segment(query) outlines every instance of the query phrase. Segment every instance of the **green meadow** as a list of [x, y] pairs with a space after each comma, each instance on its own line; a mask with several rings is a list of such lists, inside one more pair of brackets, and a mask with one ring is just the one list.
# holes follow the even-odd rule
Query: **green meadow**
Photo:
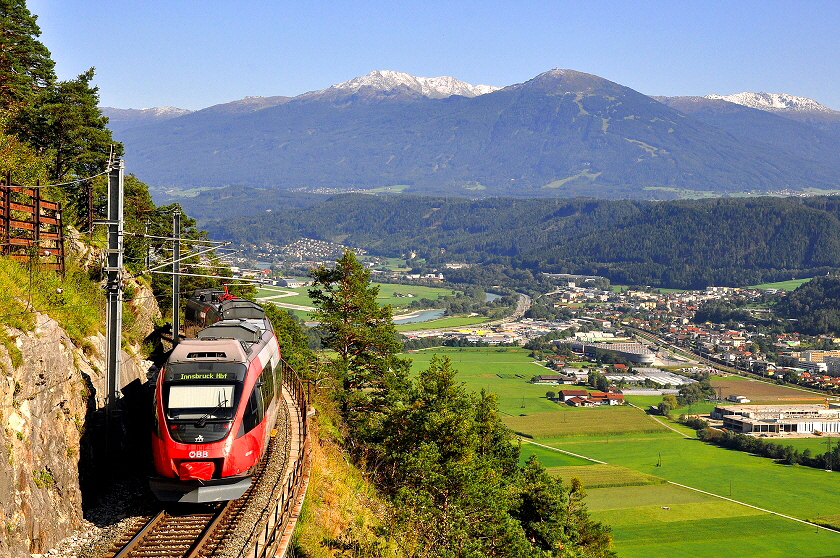
[[395, 326], [397, 331], [418, 331], [428, 329], [455, 329], [460, 327], [475, 326], [490, 321], [489, 318], [482, 316], [469, 316], [459, 317], [443, 317], [438, 319], [414, 323], [400, 324]]
[[[840, 501], [836, 497], [840, 474], [805, 467], [781, 465], [769, 459], [708, 445], [693, 438], [694, 431], [660, 417], [674, 432], [634, 407], [570, 408], [545, 399], [545, 393], [573, 386], [538, 386], [526, 383], [531, 376], [548, 371], [527, 357], [527, 351], [519, 349], [473, 348], [429, 349], [410, 354], [415, 372], [426, 366], [434, 353], [448, 356], [468, 389], [485, 389], [497, 395], [504, 422], [522, 435], [521, 460], [535, 454], [551, 473], [563, 479], [581, 478], [587, 488], [586, 503], [594, 519], [611, 524], [617, 556], [634, 558], [715, 556], [736, 553], [740, 556], [840, 556], [840, 533], [768, 513], [773, 512], [824, 525], [840, 525]], [[825, 451], [825, 439], [781, 440], [779, 443], [818, 453]], [[765, 398], [800, 397], [795, 393], [781, 393], [760, 385], [750, 387]], [[644, 409], [662, 397], [630, 396], [628, 400]], [[692, 412], [700, 412], [704, 404], [692, 406]]]
[[[412, 301], [422, 298], [436, 300], [441, 297], [452, 294], [452, 290], [416, 285], [399, 285], [388, 283], [379, 283], [379, 296], [375, 297], [380, 306], [390, 305], [394, 310], [394, 314], [400, 314], [410, 311], [406, 308]], [[257, 290], [257, 298], [266, 298], [283, 308], [283, 304], [298, 306], [312, 307], [312, 302], [308, 293], [309, 287], [264, 287]], [[418, 329], [440, 327], [456, 327], [460, 325], [474, 324], [483, 322], [487, 319], [481, 316], [477, 318], [448, 318], [415, 324], [407, 324], [403, 326], [396, 326], [399, 331], [410, 331]], [[295, 315], [306, 320], [312, 320], [311, 313], [305, 310], [293, 309]], [[460, 322], [444, 323], [449, 320], [461, 320]], [[396, 294], [406, 295], [410, 293], [413, 297], [401, 296]], [[296, 293], [286, 297], [286, 293]]]
[[778, 289], [788, 291], [794, 290], [803, 284], [808, 282], [813, 278], [806, 278], [804, 279], [796, 279], [785, 281], [769, 283], [764, 283], [762, 284], [749, 286], [748, 288], [763, 289]]
[[[451, 289], [412, 285], [389, 284], [378, 284], [379, 290], [377, 300], [382, 307], [389, 304], [396, 310], [408, 306], [411, 302], [420, 298], [426, 298], [435, 300], [443, 296], [454, 294]], [[284, 296], [271, 299], [277, 302], [311, 306], [312, 302], [308, 295], [308, 287], [264, 287], [257, 290], [256, 298], [274, 297], [285, 292], [296, 292], [294, 296]], [[414, 296], [408, 297], [396, 296], [398, 294]]]
[[433, 355], [445, 356], [449, 358], [454, 368], [459, 371], [457, 378], [466, 384], [467, 388], [476, 391], [484, 389], [495, 394], [498, 398], [500, 411], [507, 415], [517, 416], [524, 414], [554, 412], [572, 408], [561, 406], [545, 397], [547, 391], [558, 392], [559, 386], [532, 385], [527, 381], [535, 375], [553, 373], [548, 369], [534, 363], [533, 359], [527, 356], [530, 351], [517, 348], [504, 348], [442, 347], [414, 352], [406, 355], [413, 360], [412, 370], [417, 371], [427, 368]]
[[[720, 550], [736, 544], [742, 556], [820, 556], [840, 553], [840, 533], [824, 531], [746, 506], [672, 485], [638, 486], [627, 488], [596, 488], [600, 482], [595, 482], [589, 492], [588, 502], [594, 518], [612, 525], [619, 556], [708, 556], [704, 541], [712, 542], [711, 548]], [[540, 443], [701, 490], [761, 508], [801, 519], [818, 521], [819, 517], [840, 514], [840, 505], [834, 496], [840, 478], [837, 474], [809, 468], [776, 464], [771, 460], [708, 445], [669, 431], [658, 434], [624, 436], [539, 439]], [[560, 467], [550, 469], [561, 479], [579, 475], [579, 468]], [[732, 519], [749, 531], [728, 529]]]

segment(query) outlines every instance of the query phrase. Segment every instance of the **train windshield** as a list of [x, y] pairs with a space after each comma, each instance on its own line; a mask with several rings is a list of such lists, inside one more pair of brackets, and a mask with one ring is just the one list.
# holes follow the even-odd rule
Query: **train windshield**
[[172, 385], [169, 389], [169, 395], [167, 409], [168, 418], [177, 420], [204, 419], [205, 423], [208, 419], [215, 420], [221, 419], [232, 420], [234, 412], [234, 385]]
[[162, 399], [168, 432], [176, 442], [195, 444], [215, 442], [223, 439], [230, 433], [243, 386], [242, 382], [247, 372], [246, 366], [241, 363], [219, 362], [189, 362], [171, 364], [166, 367], [163, 388]]

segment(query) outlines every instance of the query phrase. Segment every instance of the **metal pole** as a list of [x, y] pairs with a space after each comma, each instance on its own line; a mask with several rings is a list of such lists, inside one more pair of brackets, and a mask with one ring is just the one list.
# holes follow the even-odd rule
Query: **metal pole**
[[106, 459], [110, 460], [114, 450], [111, 440], [115, 423], [114, 419], [118, 416], [117, 403], [120, 397], [121, 380], [120, 376], [121, 354], [122, 298], [123, 237], [124, 181], [124, 162], [117, 158], [112, 158], [109, 165], [108, 184], [108, 245], [106, 253], [107, 260], [105, 271], [107, 275], [106, 292], [106, 348], [105, 353], [107, 392], [105, 415], [105, 451]]
[[144, 238], [146, 245], [145, 268], [147, 270], [150, 266], [151, 258], [150, 254], [151, 248], [151, 244], [146, 240], [149, 235], [149, 228], [151, 223], [148, 219], [145, 223], [145, 229]]
[[180, 265], [180, 211], [176, 210], [173, 214], [173, 256], [172, 271], [173, 275], [172, 282], [172, 310], [173, 314], [172, 321], [172, 337], [173, 347], [178, 344], [178, 339], [180, 326], [179, 319], [179, 313]]
[[108, 236], [107, 265], [105, 269], [107, 276], [106, 290], [107, 296], [106, 323], [106, 361], [108, 382], [107, 403], [109, 411], [120, 396], [120, 363], [122, 312], [122, 292], [123, 240], [123, 216], [124, 200], [123, 196], [124, 172], [124, 161], [117, 159], [112, 162], [109, 173], [108, 196]]

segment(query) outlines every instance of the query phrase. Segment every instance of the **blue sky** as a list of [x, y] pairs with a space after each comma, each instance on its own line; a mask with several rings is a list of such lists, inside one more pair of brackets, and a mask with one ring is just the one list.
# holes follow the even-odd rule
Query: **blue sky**
[[117, 0], [28, 0], [27, 5], [39, 18], [43, 41], [52, 53], [60, 79], [69, 79], [95, 65], [102, 105], [123, 108], [163, 106], [198, 109], [248, 96], [295, 95], [322, 88], [376, 70], [396, 70], [427, 77], [449, 75], [473, 84], [506, 85], [523, 82], [555, 66], [595, 74], [650, 95], [696, 95], [761, 91], [806, 96], [840, 111], [840, 0], [793, 0], [597, 1], [463, 1], [213, 0]]

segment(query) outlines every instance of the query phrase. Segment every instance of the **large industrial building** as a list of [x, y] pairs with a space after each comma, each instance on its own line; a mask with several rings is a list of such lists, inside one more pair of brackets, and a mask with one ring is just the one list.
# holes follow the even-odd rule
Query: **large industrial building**
[[736, 406], [718, 406], [710, 415], [712, 419], [722, 420], [724, 428], [738, 433], [758, 435], [781, 435], [786, 433], [811, 434], [840, 433], [840, 405], [768, 405], [754, 406], [738, 405]]
[[652, 365], [655, 361], [655, 355], [647, 345], [639, 343], [591, 342], [579, 339], [558, 340], [554, 343], [569, 345], [572, 351], [581, 352], [591, 357], [595, 357], [598, 351], [607, 351], [618, 355], [630, 362], [643, 365]]

